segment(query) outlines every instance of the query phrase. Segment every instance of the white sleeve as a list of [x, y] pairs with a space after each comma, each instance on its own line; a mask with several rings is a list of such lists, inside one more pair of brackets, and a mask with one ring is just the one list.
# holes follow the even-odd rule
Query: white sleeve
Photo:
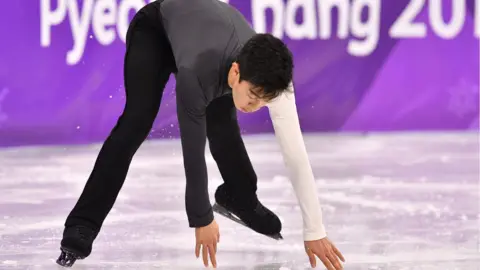
[[305, 241], [309, 241], [321, 239], [326, 237], [326, 232], [322, 217], [322, 212], [318, 198], [317, 190], [315, 181], [300, 127], [293, 89], [292, 83], [290, 87], [292, 91], [283, 94], [268, 104], [269, 111], [277, 139], [281, 148], [284, 160], [291, 173], [291, 182], [302, 212], [303, 222], [303, 235]]

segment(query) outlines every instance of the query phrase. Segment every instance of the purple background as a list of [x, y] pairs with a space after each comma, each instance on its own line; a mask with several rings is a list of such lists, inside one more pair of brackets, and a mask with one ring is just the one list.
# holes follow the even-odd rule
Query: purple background
[[[348, 40], [335, 38], [324, 40], [293, 40], [283, 36], [295, 55], [295, 78], [298, 108], [302, 127], [305, 132], [324, 131], [354, 131], [441, 130], [478, 130], [478, 113], [479, 55], [478, 40], [474, 36], [473, 1], [469, 1], [469, 8], [463, 30], [455, 39], [445, 40], [436, 36], [428, 25], [429, 33], [425, 39], [393, 39], [388, 36], [389, 28], [410, 1], [404, 0], [382, 1], [380, 42], [376, 50], [366, 57], [351, 56], [346, 50]], [[124, 44], [118, 36], [112, 44], [104, 46], [93, 36], [91, 24], [83, 58], [75, 65], [66, 65], [66, 54], [73, 46], [72, 33], [68, 13], [62, 23], [51, 28], [51, 43], [49, 47], [41, 47], [40, 36], [41, 23], [40, 0], [23, 1], [3, 1], [0, 13], [0, 37], [0, 146], [35, 144], [57, 144], [86, 143], [102, 141], [114, 125], [123, 108], [125, 100], [122, 75]], [[150, 138], [169, 138], [179, 135], [175, 110], [174, 83], [172, 78], [166, 90], [160, 112]], [[272, 132], [267, 109], [252, 115], [239, 114], [242, 130], [247, 133]], [[231, 0], [231, 4], [238, 8], [251, 21], [251, 0]], [[428, 6], [417, 16], [417, 21], [428, 22]], [[451, 1], [444, 0], [444, 17], [449, 19]], [[139, 3], [143, 0], [123, 0], [116, 2]], [[58, 0], [51, 0], [53, 10], [57, 7]], [[269, 12], [266, 19], [271, 22], [273, 15]], [[297, 19], [302, 20], [300, 10]], [[80, 5], [89, 1], [78, 1]]]

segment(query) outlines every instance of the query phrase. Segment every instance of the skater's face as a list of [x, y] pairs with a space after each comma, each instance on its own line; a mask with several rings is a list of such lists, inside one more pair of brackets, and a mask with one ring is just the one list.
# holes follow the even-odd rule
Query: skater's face
[[229, 73], [229, 77], [228, 80], [229, 84], [232, 89], [232, 94], [235, 106], [239, 110], [245, 113], [251, 113], [256, 111], [263, 107], [267, 104], [267, 101], [262, 99], [261, 96], [262, 89], [257, 87], [256, 87], [247, 81], [240, 81], [239, 67], [237, 63], [233, 63]]

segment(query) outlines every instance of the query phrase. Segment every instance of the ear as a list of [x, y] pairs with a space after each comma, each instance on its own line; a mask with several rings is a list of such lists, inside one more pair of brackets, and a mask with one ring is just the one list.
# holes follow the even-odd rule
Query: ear
[[234, 71], [236, 75], [238, 75], [240, 71], [239, 68], [239, 64], [236, 62], [232, 63], [233, 72]]

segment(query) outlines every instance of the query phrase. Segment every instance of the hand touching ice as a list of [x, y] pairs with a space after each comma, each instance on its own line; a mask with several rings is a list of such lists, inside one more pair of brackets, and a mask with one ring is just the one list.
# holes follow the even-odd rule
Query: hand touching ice
[[328, 238], [323, 238], [323, 239], [312, 241], [305, 241], [305, 250], [309, 258], [312, 268], [316, 267], [316, 256], [320, 259], [328, 270], [338, 270], [343, 269], [343, 267], [339, 260], [339, 258], [342, 262], [346, 262], [343, 256], [340, 252]]
[[196, 243], [195, 254], [197, 258], [200, 256], [200, 251], [202, 248], [202, 254], [203, 260], [205, 267], [209, 267], [209, 262], [208, 257], [210, 256], [211, 263], [215, 269], [217, 266], [216, 258], [217, 244], [220, 238], [219, 230], [219, 226], [214, 219], [210, 224], [204, 227], [197, 228], [195, 229]]

